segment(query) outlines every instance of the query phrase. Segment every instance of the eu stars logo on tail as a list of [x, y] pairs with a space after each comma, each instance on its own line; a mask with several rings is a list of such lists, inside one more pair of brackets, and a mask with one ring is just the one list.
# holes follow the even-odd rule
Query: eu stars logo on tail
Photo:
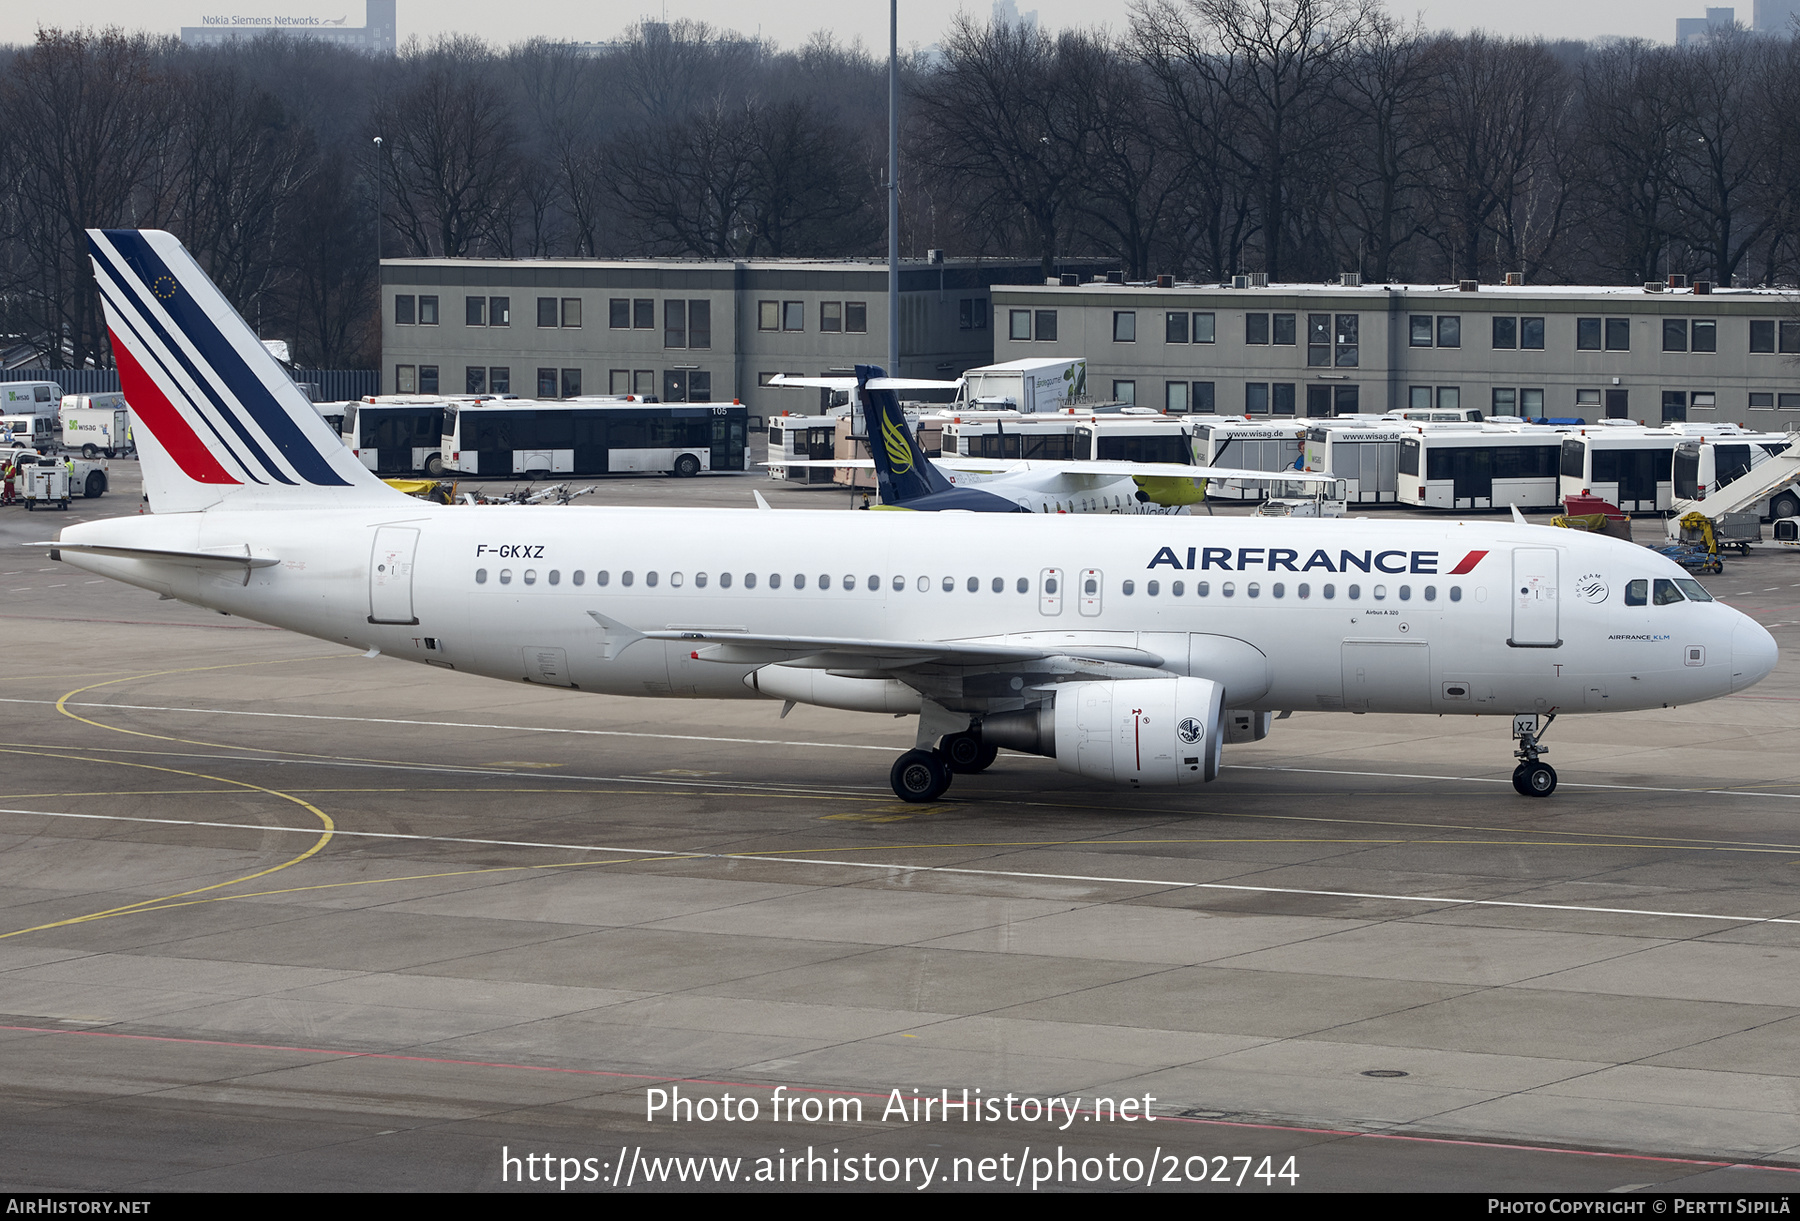
[[227, 503], [236, 508], [355, 506], [399, 497], [349, 453], [247, 324], [172, 234], [149, 230], [89, 230], [90, 252], [123, 390], [131, 410], [147, 493], [157, 513], [196, 511]]

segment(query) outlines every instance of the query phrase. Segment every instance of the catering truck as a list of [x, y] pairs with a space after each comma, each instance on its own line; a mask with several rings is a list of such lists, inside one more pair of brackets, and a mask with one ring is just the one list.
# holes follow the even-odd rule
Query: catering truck
[[59, 412], [62, 448], [80, 452], [84, 458], [91, 460], [101, 456], [112, 458], [133, 450], [128, 408], [123, 393], [109, 393], [62, 396]]

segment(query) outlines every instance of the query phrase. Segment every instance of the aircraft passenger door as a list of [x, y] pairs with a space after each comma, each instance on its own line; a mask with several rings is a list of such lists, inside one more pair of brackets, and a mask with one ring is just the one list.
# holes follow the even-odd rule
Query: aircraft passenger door
[[1558, 595], [1558, 553], [1554, 548], [1518, 547], [1513, 550], [1512, 634], [1507, 643], [1514, 647], [1560, 647]]
[[1102, 609], [1103, 587], [1103, 573], [1099, 570], [1087, 569], [1081, 571], [1079, 576], [1078, 603], [1080, 614], [1089, 617], [1099, 616]]
[[1064, 603], [1064, 574], [1062, 569], [1051, 568], [1041, 570], [1039, 582], [1039, 597], [1040, 613], [1046, 617], [1060, 616]]
[[414, 556], [419, 535], [419, 529], [402, 527], [379, 527], [376, 531], [370, 570], [370, 623], [415, 625], [419, 622], [413, 611], [413, 578]]

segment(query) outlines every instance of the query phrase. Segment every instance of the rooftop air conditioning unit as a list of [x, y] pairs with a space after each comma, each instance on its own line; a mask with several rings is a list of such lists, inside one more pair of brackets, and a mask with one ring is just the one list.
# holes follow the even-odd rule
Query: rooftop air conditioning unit
[[1105, 278], [1107, 283], [1121, 285], [1124, 283], [1124, 273], [1121, 271], [1111, 271], [1107, 273]]
[[1249, 274], [1249, 287], [1254, 288], [1266, 288], [1269, 284], [1267, 272], [1255, 272]]
[[1342, 272], [1340, 275], [1340, 287], [1362, 287], [1362, 276], [1360, 272]]
[[1063, 273], [1060, 277], [1060, 282], [1061, 286], [1070, 287], [1075, 287], [1079, 285], [1080, 278], [1078, 273]]
[[1174, 283], [1174, 276], [1165, 274], [1163, 275], [1158, 275], [1156, 279], [1156, 287], [1163, 289], [1173, 288]]
[[1682, 289], [1688, 287], [1688, 281], [1685, 275], [1671, 273], [1667, 279], [1667, 287], [1672, 290]]
[[1713, 283], [1709, 281], [1698, 280], [1694, 282], [1692, 290], [1695, 295], [1711, 295], [1713, 291]]
[[1458, 291], [1465, 292], [1478, 292], [1480, 284], [1478, 280], [1469, 279], [1459, 280], [1458, 287]]
[[1232, 288], [1241, 290], [1250, 288], [1250, 276], [1240, 274], [1232, 276]]
[[1505, 281], [1506, 286], [1513, 287], [1524, 286], [1524, 274], [1520, 272], [1510, 272], [1506, 274]]
[[1644, 283], [1644, 291], [1648, 293], [1660, 293], [1665, 290], [1665, 286], [1662, 282], [1652, 281]]
[[933, 248], [927, 250], [927, 260], [929, 264], [936, 265], [943, 265], [945, 261], [944, 250], [937, 248]]

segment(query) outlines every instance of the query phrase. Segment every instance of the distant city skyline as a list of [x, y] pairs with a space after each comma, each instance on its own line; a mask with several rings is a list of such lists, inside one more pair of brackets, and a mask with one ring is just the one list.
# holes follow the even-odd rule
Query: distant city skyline
[[[605, 41], [639, 20], [696, 20], [791, 47], [802, 45], [817, 31], [827, 31], [843, 44], [860, 40], [873, 51], [886, 47], [888, 6], [875, 2], [852, 7], [806, 0], [759, 11], [728, 0], [687, 0], [639, 9], [632, 5], [578, 3], [574, 0], [541, 0], [501, 7], [475, 0], [401, 0], [398, 19], [399, 39], [467, 33], [502, 45], [534, 37], [576, 41]], [[1418, 15], [1428, 28], [1464, 32], [1478, 28], [1502, 36], [1589, 40], [1609, 36], [1643, 38], [1662, 43], [1673, 41], [1677, 19], [1702, 17], [1706, 0], [1599, 0], [1573, 5], [1564, 0], [1517, 0], [1501, 8], [1486, 0], [1403, 0], [1387, 5], [1391, 14], [1409, 22]], [[29, 43], [38, 26], [116, 26], [174, 36], [184, 26], [200, 25], [202, 16], [242, 11], [362, 21], [363, 0], [279, 0], [273, 5], [235, 6], [204, 0], [19, 0], [0, 9], [0, 42]], [[990, 18], [993, 0], [911, 0], [899, 10], [902, 45], [938, 42], [960, 9], [983, 23]], [[1102, 25], [1122, 30], [1129, 21], [1132, 0], [1026, 0], [1019, 9], [1035, 10], [1045, 30]], [[1755, 0], [1738, 0], [1739, 22], [1748, 25]]]

